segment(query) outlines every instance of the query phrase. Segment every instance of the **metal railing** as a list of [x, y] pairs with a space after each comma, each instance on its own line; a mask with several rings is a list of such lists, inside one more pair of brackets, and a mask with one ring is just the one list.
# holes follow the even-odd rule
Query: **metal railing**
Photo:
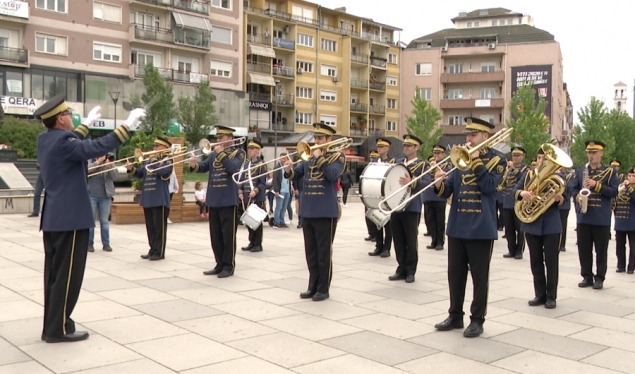
[[10, 61], [19, 63], [28, 64], [28, 50], [20, 48], [0, 47], [0, 60]]
[[295, 95], [291, 94], [286, 94], [284, 95], [278, 95], [274, 96], [274, 98], [273, 103], [277, 105], [286, 106], [294, 106], [294, 101]]
[[384, 36], [372, 34], [367, 32], [362, 32], [361, 37], [369, 40], [374, 41], [390, 44], [396, 44], [389, 38]]
[[290, 67], [274, 67], [273, 70], [273, 75], [288, 77], [294, 77], [295, 75], [295, 69]]
[[360, 63], [367, 64], [369, 56], [367, 55], [358, 54], [356, 55], [351, 55], [351, 61]]
[[251, 43], [261, 44], [269, 46], [271, 45], [271, 38], [270, 36], [258, 35], [254, 35], [248, 34], [247, 37], [247, 41]]
[[271, 100], [271, 96], [270, 93], [249, 92], [248, 92], [250, 100], [255, 101], [269, 102]]
[[247, 70], [250, 71], [263, 73], [270, 74], [271, 72], [271, 65], [269, 64], [248, 62], [246, 65], [247, 65]]
[[133, 23], [131, 25], [135, 30], [135, 39], [149, 40], [181, 45], [205, 49], [210, 49], [211, 42], [209, 34], [203, 33], [198, 33], [190, 31], [186, 31], [179, 29], [174, 32], [173, 30]]
[[367, 134], [367, 129], [365, 128], [361, 128], [354, 126], [350, 126], [350, 135], [356, 136], [354, 135], [361, 136], [366, 136]]
[[362, 112], [367, 112], [368, 110], [368, 106], [367, 104], [355, 103], [351, 103], [350, 105], [350, 109], [351, 111]]
[[369, 108], [370, 113], [381, 114], [385, 114], [385, 106], [379, 105], [370, 105]]
[[376, 66], [382, 67], [386, 67], [387, 59], [376, 57], [371, 57], [370, 60], [371, 65]]
[[372, 82], [370, 83], [369, 84], [369, 88], [373, 90], [378, 90], [385, 91], [386, 87], [386, 86], [385, 82]]
[[351, 78], [351, 87], [356, 88], [364, 88], [364, 89], [368, 88], [368, 81], [366, 80], [362, 80], [354, 78]]
[[139, 2], [151, 4], [168, 6], [191, 11], [204, 14], [209, 14], [209, 1], [183, 0], [134, 0]]
[[[172, 69], [164, 68], [157, 68], [159, 74], [162, 78], [166, 80], [183, 82], [194, 83], [198, 83], [204, 80], [208, 80], [209, 78], [207, 74], [181, 72], [181, 71]], [[141, 77], [145, 76], [145, 66], [135, 65], [134, 68], [134, 76]]]

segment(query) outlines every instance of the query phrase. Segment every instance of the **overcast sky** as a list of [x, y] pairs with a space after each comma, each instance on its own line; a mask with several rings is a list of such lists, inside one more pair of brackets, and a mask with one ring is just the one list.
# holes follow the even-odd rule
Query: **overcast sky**
[[628, 113], [632, 115], [633, 101], [633, 84], [635, 77], [635, 50], [633, 46], [635, 6], [635, 0], [606, 0], [599, 2], [574, 2], [558, 0], [543, 0], [523, 1], [463, 0], [424, 2], [417, 0], [395, 0], [384, 2], [371, 2], [367, 0], [318, 0], [314, 2], [329, 8], [346, 7], [348, 13], [373, 19], [378, 22], [401, 28], [401, 40], [407, 43], [416, 38], [439, 30], [454, 27], [451, 18], [458, 16], [459, 11], [471, 11], [476, 9], [502, 7], [532, 16], [535, 27], [553, 34], [560, 45], [563, 58], [564, 80], [568, 85], [575, 113], [589, 102], [592, 96], [603, 100], [609, 109], [613, 108], [614, 84], [621, 81], [627, 84], [629, 93], [627, 103]]

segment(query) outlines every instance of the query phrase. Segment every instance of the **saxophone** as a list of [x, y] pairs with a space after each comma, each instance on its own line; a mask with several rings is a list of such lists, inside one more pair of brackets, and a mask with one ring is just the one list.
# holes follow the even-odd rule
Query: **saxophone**
[[[583, 214], [587, 212], [588, 206], [588, 198], [591, 193], [590, 189], [586, 188], [584, 188], [580, 190], [579, 195], [580, 210]], [[582, 182], [584, 186], [584, 181], [586, 181], [589, 177], [588, 166], [589, 168], [589, 163], [588, 163], [584, 166], [583, 173]]]
[[541, 145], [545, 155], [545, 157], [529, 186], [524, 189], [532, 194], [531, 201], [520, 200], [516, 202], [514, 208], [516, 214], [520, 221], [527, 223], [533, 222], [541, 215], [555, 202], [554, 195], [559, 194], [563, 194], [566, 188], [566, 182], [559, 176], [555, 174], [561, 167], [568, 168], [573, 165], [571, 158], [563, 151], [559, 148], [549, 143]]

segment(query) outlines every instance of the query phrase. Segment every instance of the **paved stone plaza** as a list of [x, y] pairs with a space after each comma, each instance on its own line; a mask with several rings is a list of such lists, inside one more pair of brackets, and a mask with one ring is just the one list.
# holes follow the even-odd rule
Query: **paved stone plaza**
[[[334, 274], [329, 300], [322, 302], [300, 300], [299, 293], [306, 290], [308, 280], [301, 229], [275, 229], [265, 227], [263, 253], [240, 252], [240, 246], [246, 245], [247, 229], [239, 226], [235, 276], [225, 279], [201, 274], [214, 266], [207, 222], [169, 225], [166, 261], [149, 262], [138, 257], [148, 249], [144, 225], [111, 225], [112, 253], [103, 252], [96, 232], [95, 253], [89, 253], [83, 289], [73, 317], [80, 329], [92, 333], [87, 342], [50, 344], [40, 341], [43, 309], [43, 246], [38, 220], [21, 215], [0, 215], [0, 373], [38, 374], [43, 373], [250, 373], [548, 373], [635, 373], [635, 275], [615, 274], [615, 241], [609, 243], [609, 268], [604, 290], [579, 289], [576, 284], [581, 280], [575, 242], [575, 216], [569, 219], [567, 251], [560, 255], [560, 283], [556, 310], [528, 306], [526, 302], [534, 296], [528, 251], [523, 260], [502, 259], [507, 247], [504, 239], [495, 242], [490, 277], [489, 309], [482, 338], [464, 339], [462, 331], [436, 332], [432, 325], [446, 318], [449, 305], [446, 269], [447, 252], [424, 249], [430, 239], [423, 236], [423, 222], [419, 237], [419, 265], [415, 283], [391, 282], [386, 279], [396, 268], [395, 256], [385, 259], [366, 255], [375, 245], [363, 240], [366, 235], [362, 203], [353, 203], [343, 210], [333, 248]], [[471, 284], [466, 295], [471, 300]], [[469, 312], [469, 299], [464, 309]]]

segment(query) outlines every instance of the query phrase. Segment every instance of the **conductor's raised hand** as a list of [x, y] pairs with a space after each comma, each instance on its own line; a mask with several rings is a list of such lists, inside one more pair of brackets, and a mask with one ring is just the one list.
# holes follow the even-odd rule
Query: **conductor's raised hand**
[[101, 118], [101, 106], [97, 105], [90, 111], [86, 118], [86, 123], [85, 125], [91, 128], [97, 119]]
[[142, 108], [135, 108], [137, 109], [133, 109], [130, 113], [129, 116], [125, 122], [129, 129], [134, 128], [141, 119], [146, 117], [146, 110]]

